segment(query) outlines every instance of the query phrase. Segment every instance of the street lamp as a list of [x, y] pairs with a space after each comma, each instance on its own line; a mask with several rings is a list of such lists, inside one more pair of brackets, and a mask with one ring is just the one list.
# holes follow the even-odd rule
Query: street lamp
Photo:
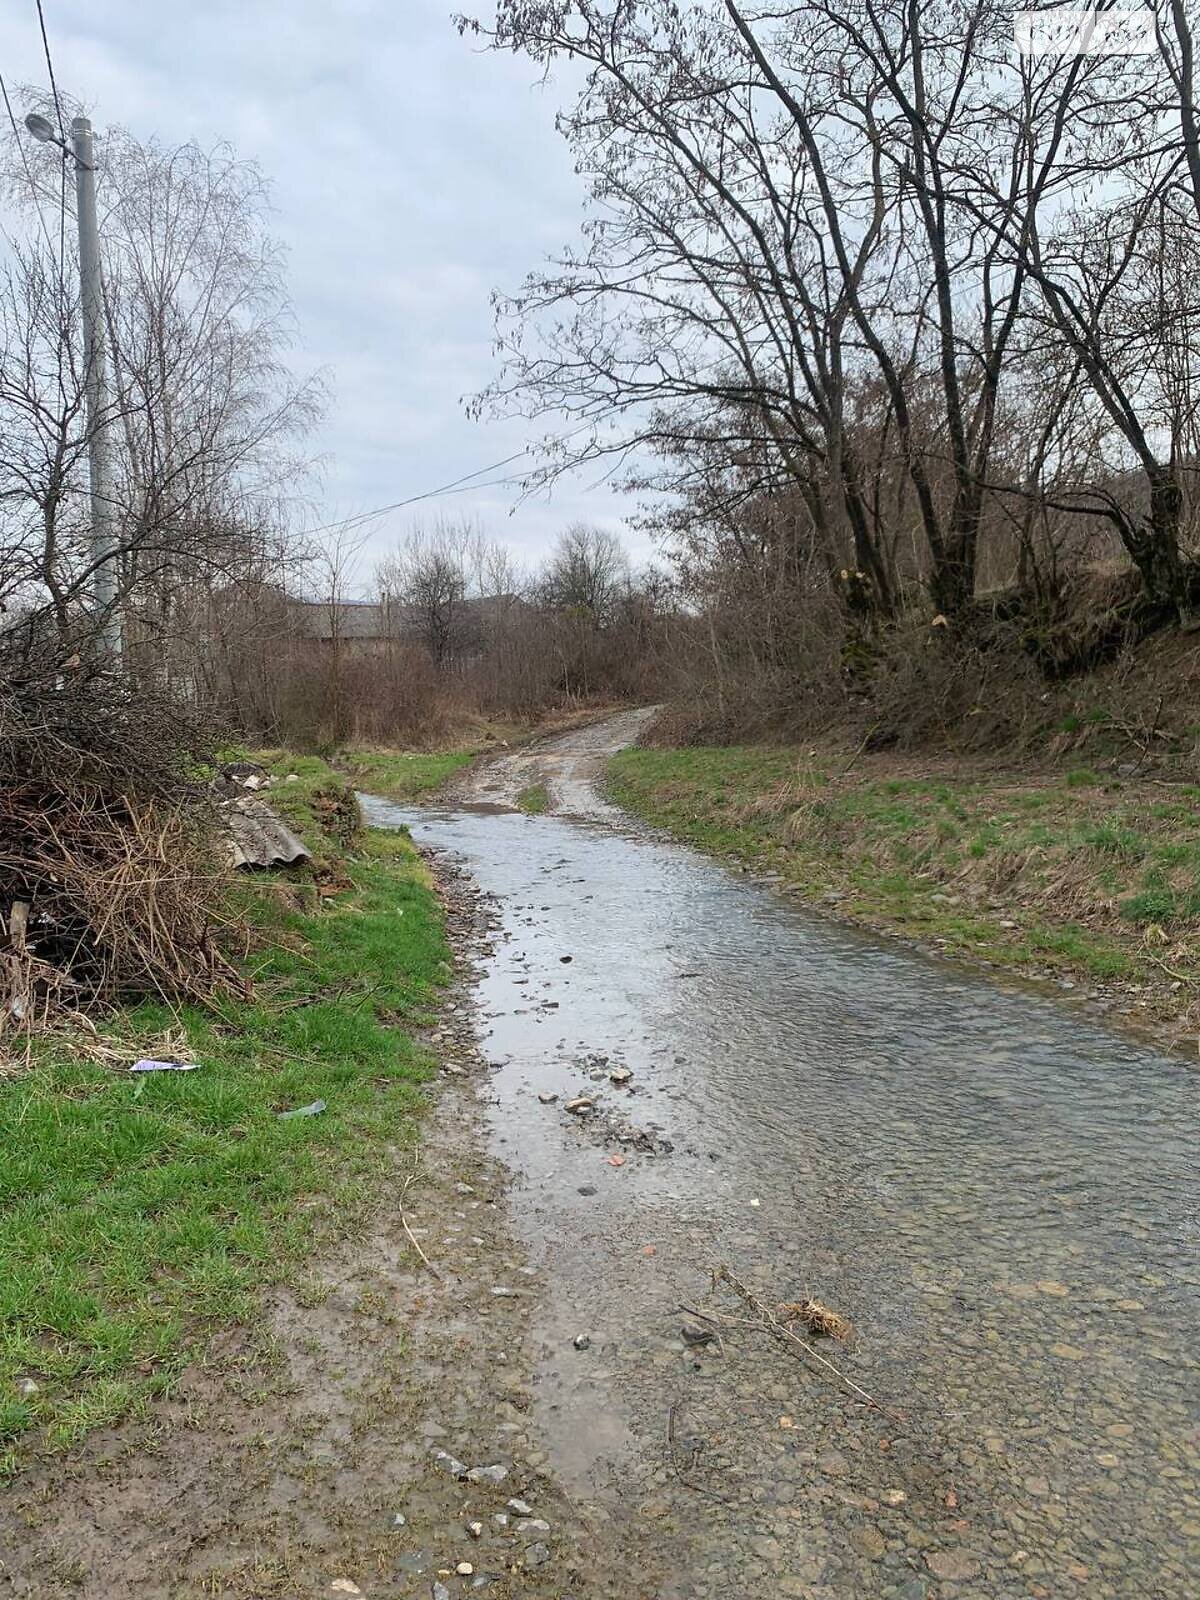
[[84, 334], [85, 376], [89, 434], [88, 442], [92, 539], [93, 594], [103, 649], [115, 660], [119, 660], [122, 648], [120, 619], [116, 608], [117, 578], [107, 442], [107, 378], [104, 331], [105, 316], [95, 193], [95, 167], [91, 122], [81, 115], [72, 120], [70, 146], [58, 136], [49, 119], [32, 112], [25, 117], [25, 127], [37, 142], [54, 144], [73, 160], [75, 166], [81, 293]]

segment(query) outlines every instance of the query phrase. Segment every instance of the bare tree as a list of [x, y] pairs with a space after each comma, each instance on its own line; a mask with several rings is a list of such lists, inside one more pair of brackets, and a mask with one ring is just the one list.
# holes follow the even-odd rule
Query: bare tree
[[386, 607], [395, 608], [395, 622], [402, 631], [412, 633], [424, 643], [436, 668], [445, 668], [464, 649], [469, 631], [468, 598], [486, 560], [486, 544], [473, 522], [442, 519], [430, 530], [417, 525], [392, 555], [376, 565], [375, 586]]
[[58, 634], [66, 638], [89, 575], [87, 558], [86, 457], [88, 438], [84, 407], [84, 376], [78, 356], [74, 305], [48, 252], [33, 246], [14, 249], [0, 280], [0, 610], [33, 609], [47, 596]]
[[[259, 173], [223, 146], [207, 152], [192, 143], [169, 151], [114, 129], [98, 140], [106, 309], [113, 396], [107, 428], [116, 464], [113, 487], [119, 587], [132, 671], [156, 675], [169, 668], [171, 635], [196, 617], [195, 587], [247, 580], [269, 559], [308, 468], [302, 444], [323, 400], [320, 380], [293, 378], [285, 357], [292, 330], [279, 251], [266, 230], [267, 191]], [[5, 310], [4, 404], [19, 451], [48, 450], [43, 500], [55, 508], [53, 526], [45, 520], [39, 583], [60, 619], [79, 606], [90, 572], [83, 541], [62, 534], [84, 517], [80, 463], [87, 444], [87, 423], [78, 399], [83, 365], [73, 289], [78, 274], [71, 259], [53, 261], [23, 251], [10, 266]], [[8, 191], [29, 198], [13, 178], [20, 156], [10, 140], [4, 151]]]
[[585, 523], [574, 523], [560, 535], [542, 573], [539, 588], [545, 603], [550, 607], [599, 624], [609, 621], [615, 612], [622, 590], [629, 580], [629, 561], [620, 539], [612, 532]]

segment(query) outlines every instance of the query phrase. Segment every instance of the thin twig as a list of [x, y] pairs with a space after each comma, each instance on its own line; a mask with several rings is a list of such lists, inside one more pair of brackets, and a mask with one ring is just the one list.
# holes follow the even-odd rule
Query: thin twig
[[413, 1169], [406, 1178], [401, 1188], [399, 1202], [399, 1213], [401, 1222], [408, 1239], [422, 1262], [430, 1272], [440, 1283], [444, 1283], [443, 1276], [429, 1259], [421, 1245], [413, 1233], [408, 1221], [403, 1203], [405, 1195], [415, 1180], [417, 1173], [417, 1158], [414, 1157]]
[[1200, 981], [1197, 977], [1188, 975], [1172, 968], [1163, 960], [1148, 950], [1144, 950], [1143, 953], [1173, 979], [1186, 984], [1194, 984]]
[[880, 1412], [899, 1422], [903, 1420], [895, 1413], [878, 1401], [832, 1362], [815, 1350], [781, 1321], [769, 1307], [733, 1274], [727, 1266], [721, 1265], [713, 1271], [713, 1283], [725, 1282], [736, 1292], [776, 1338], [798, 1351], [807, 1359], [820, 1365], [872, 1409]]
[[686, 1487], [724, 1504], [732, 1503], [732, 1497], [725, 1495], [694, 1478], [691, 1474], [696, 1464], [694, 1451], [692, 1468], [685, 1468], [680, 1465], [675, 1436], [675, 1421], [680, 1402], [676, 1400], [672, 1402], [668, 1410], [666, 1434], [667, 1454], [669, 1463], [679, 1481]]

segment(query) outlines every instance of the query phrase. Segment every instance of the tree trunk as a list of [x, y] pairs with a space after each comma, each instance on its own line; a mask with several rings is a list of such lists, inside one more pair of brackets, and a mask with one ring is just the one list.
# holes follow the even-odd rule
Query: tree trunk
[[1188, 610], [1187, 586], [1179, 549], [1179, 529], [1182, 513], [1182, 492], [1173, 467], [1159, 467], [1147, 473], [1150, 490], [1150, 515], [1143, 531], [1129, 541], [1130, 553], [1142, 577], [1148, 597], [1153, 604], [1174, 608], [1184, 618]]

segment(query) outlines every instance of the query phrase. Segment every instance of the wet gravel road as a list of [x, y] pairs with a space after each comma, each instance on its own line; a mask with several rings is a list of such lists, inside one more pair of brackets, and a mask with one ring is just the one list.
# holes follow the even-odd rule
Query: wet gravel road
[[[593, 780], [607, 752], [637, 730], [630, 717], [509, 759], [447, 809], [418, 812], [369, 801], [372, 822], [408, 824], [420, 844], [464, 864], [499, 901], [502, 924], [476, 993], [485, 1049], [492, 1064], [491, 1145], [514, 1171], [513, 1218], [538, 1275], [534, 1433], [582, 1512], [603, 1528], [659, 1600], [773, 1595], [813, 1597], [1186, 1597], [1200, 1592], [1200, 1263], [1198, 1071], [1089, 1027], [1070, 1010], [844, 930], [684, 849], [639, 833], [594, 799]], [[853, 1321], [853, 1344], [819, 1346], [879, 1408], [771, 1333], [711, 1271], [723, 1264], [769, 1305], [817, 1296]], [[530, 818], [502, 808], [537, 773], [572, 814]]]

